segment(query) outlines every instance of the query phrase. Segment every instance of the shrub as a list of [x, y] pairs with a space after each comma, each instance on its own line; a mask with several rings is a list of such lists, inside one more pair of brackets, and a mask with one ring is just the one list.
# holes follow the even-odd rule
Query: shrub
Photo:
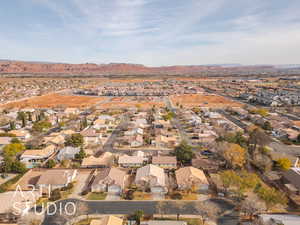
[[170, 195], [171, 199], [176, 200], [181, 200], [183, 198], [182, 194], [178, 192], [175, 192]]
[[54, 189], [53, 191], [52, 189], [51, 195], [49, 199], [51, 201], [55, 201], [59, 200], [62, 196], [61, 197], [61, 193], [59, 189]]
[[277, 160], [276, 163], [278, 167], [282, 170], [289, 170], [292, 165], [291, 161], [287, 158], [281, 158]]
[[81, 192], [81, 195], [84, 196], [88, 194], [90, 192], [87, 190], [85, 190]]
[[51, 168], [55, 167], [56, 163], [55, 160], [51, 159], [48, 161], [47, 160], [46, 166], [47, 168]]
[[69, 183], [67, 186], [68, 191], [69, 190], [73, 188], [74, 186], [74, 184], [73, 183]]
[[128, 190], [126, 193], [124, 198], [127, 200], [133, 200], [134, 196], [133, 193], [135, 192], [132, 190]]

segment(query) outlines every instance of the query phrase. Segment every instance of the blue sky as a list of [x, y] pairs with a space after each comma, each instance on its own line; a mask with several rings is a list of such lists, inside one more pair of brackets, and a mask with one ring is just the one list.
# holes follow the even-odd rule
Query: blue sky
[[0, 8], [0, 58], [22, 60], [79, 63], [91, 62], [100, 63], [118, 62], [143, 64], [152, 66], [169, 65], [189, 65], [234, 63], [251, 64], [289, 64], [300, 63], [300, 0], [151, 0], [2, 0]]

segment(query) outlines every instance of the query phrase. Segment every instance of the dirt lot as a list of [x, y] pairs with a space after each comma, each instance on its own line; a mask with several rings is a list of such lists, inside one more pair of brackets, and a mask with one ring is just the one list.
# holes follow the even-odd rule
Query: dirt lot
[[104, 109], [115, 109], [128, 108], [135, 107], [143, 109], [149, 109], [153, 107], [155, 104], [155, 107], [163, 107], [164, 105], [164, 103], [162, 102], [139, 102], [135, 101], [129, 102], [119, 102], [115, 101], [113, 102], [112, 102], [100, 104], [100, 107]]
[[234, 102], [221, 96], [206, 94], [208, 95], [196, 94], [190, 94], [188, 95], [178, 95], [170, 97], [170, 99], [174, 105], [178, 104], [182, 105], [186, 107], [196, 107], [198, 106], [203, 107], [218, 108], [222, 108], [230, 106], [233, 107], [240, 107], [241, 105], [240, 103]]
[[110, 101], [99, 104], [100, 107], [104, 109], [119, 109], [126, 108], [135, 107], [143, 109], [149, 109], [153, 107], [153, 106], [160, 107], [164, 107], [165, 105], [162, 99], [158, 98], [146, 97], [135, 97], [129, 96], [125, 97], [121, 96], [123, 97], [114, 97], [110, 99]]
[[77, 96], [71, 96], [56, 94], [50, 94], [42, 96], [34, 97], [28, 99], [10, 103], [6, 104], [1, 107], [6, 108], [28, 108], [26, 107], [33, 108], [49, 108], [61, 106], [66, 107], [75, 107], [82, 108], [91, 106], [106, 99], [106, 97], [99, 97]]
[[162, 79], [144, 79], [134, 78], [136, 79], [132, 78], [127, 78], [129, 79], [113, 79], [109, 80], [109, 82], [120, 83], [141, 83], [147, 81], [151, 82], [162, 81]]
[[300, 128], [300, 121], [293, 121], [294, 125], [299, 126]]

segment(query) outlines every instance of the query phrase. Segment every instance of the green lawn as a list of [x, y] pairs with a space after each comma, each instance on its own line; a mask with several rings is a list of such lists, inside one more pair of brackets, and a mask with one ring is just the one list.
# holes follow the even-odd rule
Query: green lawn
[[[74, 190], [74, 186], [72, 188], [65, 191], [61, 191], [62, 200], [63, 199], [67, 199], [69, 196], [70, 195], [72, 194]], [[76, 184], [72, 184], [74, 185]]]
[[88, 194], [87, 199], [88, 200], [105, 200], [105, 199], [107, 195], [107, 194], [102, 192], [98, 193], [95, 192], [93, 193]]

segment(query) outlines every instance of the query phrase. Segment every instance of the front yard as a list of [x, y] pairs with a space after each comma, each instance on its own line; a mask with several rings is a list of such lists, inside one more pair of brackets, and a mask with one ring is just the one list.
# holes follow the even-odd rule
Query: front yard
[[198, 200], [198, 195], [195, 193], [180, 192], [178, 191], [179, 192], [169, 193], [170, 194], [166, 195], [166, 199], [177, 200]]
[[152, 194], [150, 193], [138, 191], [135, 191], [133, 194], [133, 200], [152, 200]]
[[93, 193], [89, 193], [86, 198], [88, 200], [105, 200], [105, 199], [107, 195], [106, 193], [102, 192], [97, 193], [95, 192], [91, 192]]
[[[202, 220], [198, 218], [184, 218], [180, 217], [180, 219], [178, 220], [187, 222], [187, 225], [203, 225]], [[172, 220], [176, 221], [174, 220], [178, 221], [177, 220], [176, 218], [169, 218], [165, 217], [167, 218], [154, 218], [154, 220]]]

